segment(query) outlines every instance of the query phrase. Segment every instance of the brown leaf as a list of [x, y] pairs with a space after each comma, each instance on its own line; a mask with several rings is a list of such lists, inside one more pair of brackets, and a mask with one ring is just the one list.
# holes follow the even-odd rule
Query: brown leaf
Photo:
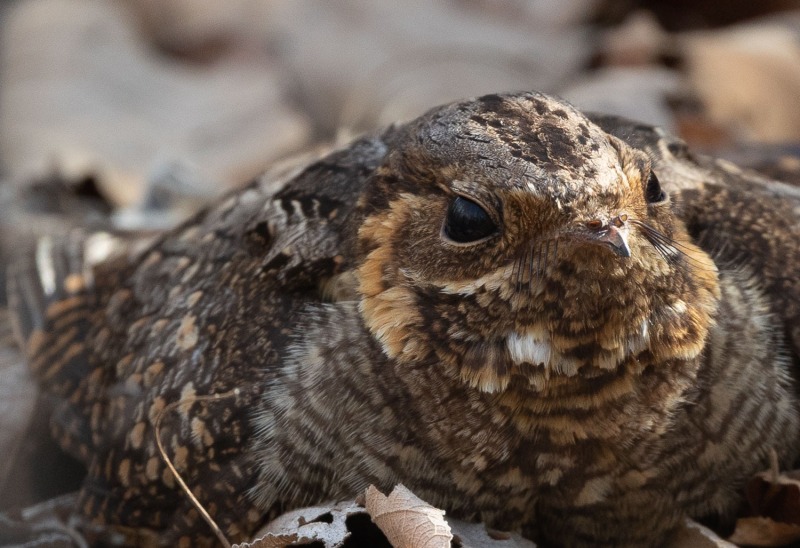
[[748, 500], [754, 513], [759, 516], [768, 517], [777, 522], [800, 525], [800, 482], [787, 474], [778, 474], [774, 472], [762, 472], [753, 477], [748, 484], [746, 491]]
[[765, 517], [748, 517], [737, 520], [736, 529], [729, 539], [733, 543], [740, 545], [759, 546], [783, 546], [800, 540], [800, 526], [793, 524], [781, 523]]
[[599, 40], [604, 64], [619, 66], [643, 66], [656, 64], [661, 56], [670, 51], [671, 45], [670, 37], [662, 28], [652, 12], [645, 10], [640, 10], [632, 13], [620, 26], [611, 29]]
[[768, 142], [797, 141], [800, 137], [800, 111], [796, 107], [796, 100], [800, 92], [800, 47], [796, 39], [800, 18], [793, 16], [783, 16], [778, 19], [739, 25], [728, 29], [687, 34], [678, 38], [685, 54], [684, 58], [690, 83], [706, 108], [711, 119], [740, 139], [754, 139]]
[[416, 496], [402, 484], [398, 484], [387, 497], [373, 486], [368, 487], [366, 495], [366, 510], [394, 547], [435, 548], [449, 548], [453, 537], [450, 527], [444, 519], [444, 511], [433, 507]]

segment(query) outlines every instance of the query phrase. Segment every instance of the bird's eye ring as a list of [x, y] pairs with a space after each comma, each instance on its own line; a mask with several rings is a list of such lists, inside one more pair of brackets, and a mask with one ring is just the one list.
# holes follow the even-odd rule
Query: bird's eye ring
[[443, 229], [443, 234], [452, 241], [458, 243], [473, 243], [484, 239], [494, 234], [497, 230], [497, 225], [486, 210], [476, 202], [458, 195], [450, 204], [447, 211]]

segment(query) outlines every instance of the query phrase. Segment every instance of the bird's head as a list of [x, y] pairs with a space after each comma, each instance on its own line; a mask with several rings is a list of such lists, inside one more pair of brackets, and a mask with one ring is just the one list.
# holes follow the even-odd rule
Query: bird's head
[[401, 362], [431, 363], [454, 368], [465, 382], [487, 392], [504, 390], [515, 376], [540, 391], [556, 378], [600, 375], [629, 363], [694, 359], [702, 349], [718, 299], [717, 272], [711, 259], [690, 241], [646, 155], [602, 131], [571, 106], [542, 94], [492, 95], [436, 109], [406, 127], [366, 187], [357, 207], [363, 218], [358, 234], [358, 278], [361, 311], [366, 325], [388, 356]]

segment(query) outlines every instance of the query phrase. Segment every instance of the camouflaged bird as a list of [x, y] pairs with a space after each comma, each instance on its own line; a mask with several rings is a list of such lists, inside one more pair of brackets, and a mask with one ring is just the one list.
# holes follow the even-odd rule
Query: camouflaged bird
[[13, 269], [10, 290], [19, 333], [33, 369], [45, 387], [64, 399], [52, 422], [59, 442], [89, 468], [75, 513], [90, 539], [121, 532], [128, 543], [189, 546], [214, 543], [212, 533], [178, 487], [157, 450], [154, 424], [162, 417], [160, 439], [181, 476], [231, 540], [246, 539], [270, 512], [357, 494], [371, 483], [387, 490], [399, 481], [451, 515], [481, 520], [497, 528], [518, 529], [546, 546], [658, 545], [684, 516], [730, 518], [741, 500], [737, 493], [746, 477], [766, 467], [773, 449], [786, 466], [798, 456], [798, 405], [792, 378], [800, 353], [800, 191], [688, 153], [680, 142], [655, 129], [600, 115], [593, 122], [569, 105], [538, 93], [487, 96], [435, 109], [414, 121], [359, 140], [283, 178], [266, 177], [231, 195], [137, 253], [117, 253], [101, 261], [93, 257], [99, 242], [43, 240], [32, 260]]

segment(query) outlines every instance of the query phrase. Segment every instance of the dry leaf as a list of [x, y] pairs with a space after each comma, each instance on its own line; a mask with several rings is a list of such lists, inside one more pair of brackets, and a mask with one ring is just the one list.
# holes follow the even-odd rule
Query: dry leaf
[[[352, 501], [345, 501], [290, 511], [276, 518], [254, 535], [257, 540], [239, 545], [240, 548], [271, 548], [291, 545], [296, 546], [314, 542], [322, 542], [326, 548], [342, 546], [349, 541], [358, 546], [379, 544], [389, 546], [389, 542], [363, 508], [367, 497], [363, 494]], [[497, 532], [488, 532], [484, 524], [472, 523], [452, 519], [448, 521], [453, 533], [453, 546], [461, 548], [535, 548], [536, 544], [516, 533], [504, 533], [501, 538]]]
[[269, 533], [258, 538], [252, 542], [247, 542], [239, 544], [235, 544], [230, 548], [284, 548], [298, 541], [298, 534], [275, 534]]
[[417, 548], [449, 548], [453, 537], [448, 523], [444, 519], [444, 511], [436, 508], [423, 501], [401, 484], [397, 484], [388, 497], [373, 486], [368, 487], [366, 494], [366, 510], [393, 545], [398, 548], [410, 547]]
[[307, 107], [321, 128], [332, 134], [346, 126], [360, 131], [415, 116], [432, 106], [458, 98], [513, 89], [554, 89], [583, 65], [590, 54], [590, 33], [583, 27], [572, 23], [588, 14], [596, 0], [540, 0], [536, 2], [431, 2], [427, 0], [318, 2], [314, 0], [275, 0], [260, 3], [261, 10], [250, 18], [258, 32], [282, 38], [281, 58], [292, 72]]
[[355, 515], [362, 514], [368, 522], [364, 508], [353, 501], [345, 501], [289, 511], [276, 518], [258, 532], [251, 548], [259, 548], [280, 546], [276, 544], [255, 544], [260, 541], [275, 542], [279, 539], [293, 537], [285, 543], [291, 542], [295, 545], [300, 545], [320, 542], [327, 548], [335, 548], [341, 546], [353, 532], [353, 528], [358, 525], [348, 519]]
[[128, 4], [135, 10], [152, 40], [162, 49], [195, 59], [203, 59], [216, 51], [234, 47], [237, 41], [245, 41], [255, 33], [253, 18], [253, 2], [249, 0], [227, 0], [223, 3], [216, 0], [128, 0]]
[[720, 537], [710, 529], [690, 519], [686, 519], [671, 538], [668, 544], [668, 548], [735, 548], [735, 545], [725, 540]]
[[748, 484], [746, 491], [748, 501], [754, 513], [759, 516], [768, 517], [777, 522], [800, 525], [800, 482], [787, 474], [780, 474], [768, 471], [760, 473], [753, 477]]
[[758, 546], [783, 546], [800, 540], [800, 525], [781, 523], [766, 517], [749, 517], [737, 519], [736, 528], [729, 540], [734, 543], [739, 545]]
[[15, 179], [56, 169], [70, 180], [88, 174], [97, 176], [98, 184], [115, 205], [131, 205], [141, 197], [146, 179], [178, 161], [197, 173], [200, 179], [229, 185], [238, 184], [261, 172], [270, 162], [304, 146], [311, 130], [306, 118], [284, 98], [286, 91], [272, 61], [264, 52], [221, 59], [210, 65], [179, 64], [176, 60], [154, 55], [141, 33], [137, 33], [137, 22], [122, 3], [102, 0], [32, 0], [16, 3], [4, 12], [0, 70], [4, 93], [0, 94], [0, 152], [9, 175]]
[[730, 130], [738, 139], [753, 139], [772, 142], [800, 140], [800, 111], [797, 107], [797, 98], [800, 94], [800, 46], [796, 38], [800, 17], [786, 15], [775, 21], [759, 21], [722, 30], [699, 32], [680, 37], [690, 82], [713, 120]]
[[747, 499], [752, 510], [757, 516], [737, 519], [736, 528], [730, 540], [738, 544], [758, 546], [780, 546], [800, 540], [800, 482], [796, 478], [800, 475], [798, 471], [779, 473], [778, 468], [777, 455], [773, 454], [771, 470], [759, 473], [752, 478], [746, 488]]
[[645, 10], [638, 10], [630, 14], [622, 24], [609, 30], [600, 38], [600, 44], [603, 64], [617, 66], [652, 66], [658, 63], [659, 57], [670, 51], [672, 47], [670, 35], [665, 32], [652, 12]]
[[0, 513], [0, 546], [22, 546], [56, 548], [86, 548], [88, 544], [79, 531], [72, 526], [69, 519], [71, 513], [77, 502], [77, 492], [55, 498], [21, 510], [7, 513]]

